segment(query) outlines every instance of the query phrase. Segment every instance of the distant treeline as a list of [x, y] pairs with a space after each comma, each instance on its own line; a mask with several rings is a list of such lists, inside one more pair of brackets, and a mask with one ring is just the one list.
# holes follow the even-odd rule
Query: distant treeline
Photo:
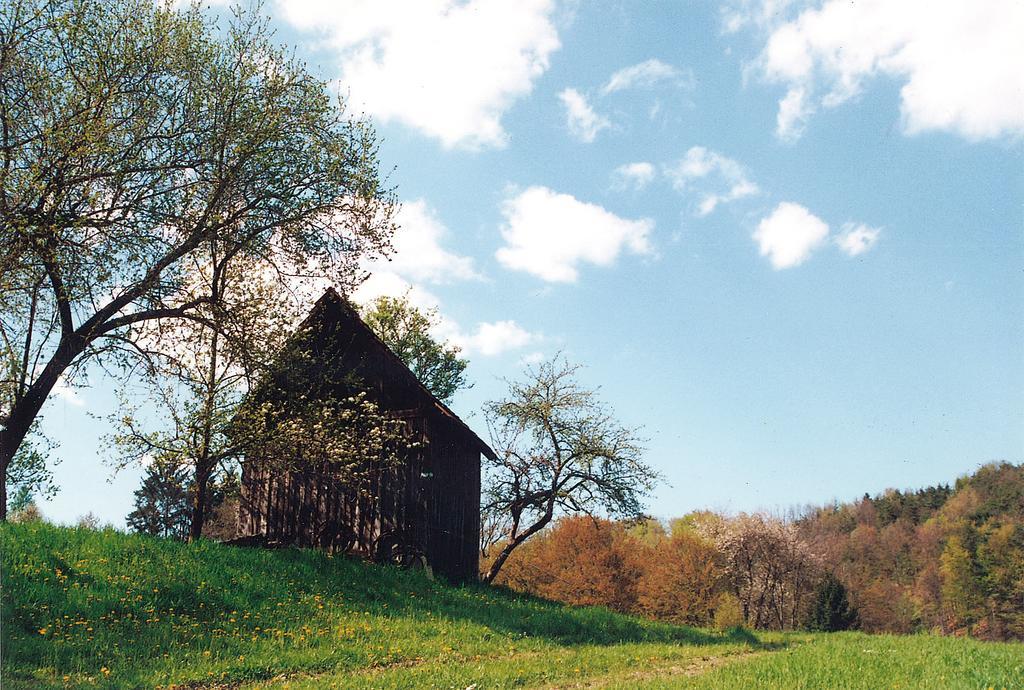
[[601, 605], [620, 611], [694, 625], [745, 625], [771, 629], [860, 627], [864, 631], [906, 633], [922, 630], [990, 639], [1024, 639], [1024, 465], [990, 464], [950, 485], [911, 491], [890, 491], [848, 503], [806, 509], [788, 519], [762, 514], [728, 516], [702, 511], [663, 523], [655, 520], [615, 522], [587, 517], [564, 518], [518, 550], [504, 568], [498, 582], [518, 590], [577, 605]]

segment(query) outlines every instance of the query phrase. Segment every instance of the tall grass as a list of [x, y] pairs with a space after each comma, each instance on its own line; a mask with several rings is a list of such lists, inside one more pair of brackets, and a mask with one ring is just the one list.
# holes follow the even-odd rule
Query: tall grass
[[428, 580], [422, 573], [370, 565], [345, 557], [331, 557], [315, 551], [241, 549], [205, 542], [189, 545], [167, 540], [36, 523], [0, 526], [3, 583], [2, 608], [3, 679], [5, 687], [160, 687], [208, 682], [235, 683], [295, 674], [347, 673], [416, 664], [429, 660], [458, 664], [489, 658], [614, 645], [722, 646], [730, 649], [757, 641], [743, 634], [724, 635], [630, 618], [597, 608], [571, 608], [482, 586], [454, 587]]
[[791, 638], [788, 647], [776, 653], [752, 657], [749, 661], [726, 665], [697, 677], [666, 681], [662, 679], [627, 686], [649, 688], [685, 688], [697, 690], [716, 690], [722, 688], [761, 688], [775, 690], [794, 690], [824, 688], [975, 690], [1011, 690], [1024, 688], [1024, 645], [1017, 643], [989, 643], [967, 638], [942, 637], [924, 634], [907, 636], [871, 635], [860, 633], [838, 633]]
[[241, 549], [205, 542], [194, 544], [36, 523], [0, 526], [2, 565], [2, 688], [288, 688], [292, 690], [327, 688], [517, 688], [521, 687], [714, 688], [1024, 688], [1024, 645], [928, 636], [892, 637], [859, 634], [752, 634], [740, 629], [723, 634], [626, 617], [600, 608], [573, 608], [484, 586], [455, 587], [427, 579], [422, 573], [377, 566], [311, 551]]

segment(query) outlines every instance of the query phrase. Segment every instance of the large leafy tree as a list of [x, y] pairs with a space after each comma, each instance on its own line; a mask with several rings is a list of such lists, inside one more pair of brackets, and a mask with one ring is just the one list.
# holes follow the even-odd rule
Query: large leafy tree
[[[145, 0], [11, 0], [0, 4], [0, 340], [4, 365], [0, 383], [0, 473], [6, 475], [48, 396], [62, 378], [72, 383], [90, 361], [107, 366], [129, 363], [146, 349], [147, 323], [187, 320], [219, 329], [209, 315], [222, 307], [219, 274], [228, 272], [236, 259], [258, 264], [284, 283], [291, 266], [344, 287], [359, 280], [358, 259], [388, 250], [395, 201], [378, 174], [376, 140], [367, 122], [352, 120], [303, 65], [272, 44], [265, 23], [254, 13], [238, 12], [223, 33], [194, 5], [183, 10]], [[210, 270], [209, 280], [189, 279], [196, 264]], [[0, 518], [5, 516], [7, 481], [0, 490]]]
[[[972, 556], [965, 544], [965, 540], [957, 533], [949, 537], [941, 554], [939, 568], [942, 580], [942, 602], [946, 615], [947, 629], [951, 631], [971, 625], [979, 618], [982, 601], [982, 591], [978, 581]], [[970, 529], [965, 526], [964, 531]]]
[[561, 514], [593, 514], [599, 512], [612, 516], [634, 517], [642, 514], [642, 500], [654, 487], [660, 476], [643, 461], [643, 448], [637, 430], [622, 426], [595, 392], [577, 381], [578, 367], [558, 355], [528, 370], [524, 381], [511, 383], [507, 396], [486, 406], [488, 424], [497, 460], [488, 464], [482, 511], [485, 520], [500, 519], [503, 529], [493, 531], [501, 541], [483, 579], [492, 582], [512, 552]]
[[411, 304], [407, 295], [398, 298], [385, 296], [378, 297], [363, 308], [361, 316], [374, 333], [405, 363], [427, 389], [443, 402], [449, 405], [457, 390], [468, 387], [465, 372], [469, 361], [461, 357], [459, 347], [441, 342], [431, 335], [431, 330], [437, 326], [439, 319], [436, 310], [422, 310]]

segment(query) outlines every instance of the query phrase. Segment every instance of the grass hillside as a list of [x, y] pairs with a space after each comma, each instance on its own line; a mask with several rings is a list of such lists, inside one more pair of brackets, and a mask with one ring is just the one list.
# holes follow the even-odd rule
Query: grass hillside
[[2, 679], [4, 688], [134, 687], [447, 688], [572, 687], [902, 687], [1024, 688], [1024, 645], [984, 643], [956, 638], [842, 635], [756, 635], [740, 630], [722, 634], [626, 617], [601, 609], [567, 607], [482, 586], [452, 587], [427, 580], [423, 575], [308, 551], [267, 551], [180, 542], [38, 524], [0, 526], [2, 558]]

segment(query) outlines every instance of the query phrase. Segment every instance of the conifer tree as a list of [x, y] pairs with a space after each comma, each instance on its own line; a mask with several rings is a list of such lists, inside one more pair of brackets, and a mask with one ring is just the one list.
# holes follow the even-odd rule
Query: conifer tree
[[808, 627], [815, 631], [830, 632], [846, 630], [852, 628], [856, 622], [856, 613], [849, 601], [845, 587], [834, 574], [829, 573], [818, 586], [811, 612]]
[[148, 467], [140, 488], [135, 491], [135, 508], [127, 517], [127, 523], [130, 529], [140, 533], [183, 539], [188, 535], [191, 512], [190, 499], [190, 484], [188, 471], [184, 468], [169, 462], [154, 462]]

